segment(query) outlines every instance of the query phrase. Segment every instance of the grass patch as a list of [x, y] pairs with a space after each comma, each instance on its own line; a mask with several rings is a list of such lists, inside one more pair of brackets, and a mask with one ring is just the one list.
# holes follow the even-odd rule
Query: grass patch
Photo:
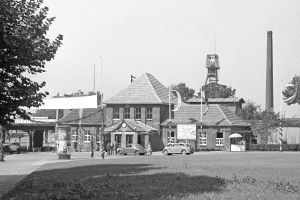
[[44, 165], [37, 171], [31, 174], [12, 190], [1, 199], [119, 199], [273, 199], [300, 199], [300, 153], [272, 153], [268, 152], [230, 153], [226, 152], [220, 153], [206, 153], [188, 156], [168, 156], [136, 157], [130, 156], [119, 159], [95, 160], [91, 159], [85, 160], [62, 163], [55, 163]]

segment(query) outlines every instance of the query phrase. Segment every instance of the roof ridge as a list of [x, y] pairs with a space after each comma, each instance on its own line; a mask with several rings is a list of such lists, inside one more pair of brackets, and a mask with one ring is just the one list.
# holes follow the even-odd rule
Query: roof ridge
[[159, 98], [159, 97], [156, 90], [155, 89], [150, 80], [148, 76], [148, 74], [152, 76], [154, 76], [148, 73], [145, 73], [145, 75], [147, 79], [147, 81], [150, 86], [154, 92], [155, 96], [160, 103], [164, 102]]
[[219, 104], [216, 104], [219, 106], [217, 106], [221, 112], [221, 113], [229, 124], [233, 125], [233, 124], [228, 118]]

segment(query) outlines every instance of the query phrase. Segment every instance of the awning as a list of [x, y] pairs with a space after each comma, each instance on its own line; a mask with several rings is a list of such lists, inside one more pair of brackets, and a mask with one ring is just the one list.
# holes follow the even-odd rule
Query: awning
[[234, 133], [230, 135], [229, 138], [239, 138], [243, 137], [243, 136], [237, 133]]

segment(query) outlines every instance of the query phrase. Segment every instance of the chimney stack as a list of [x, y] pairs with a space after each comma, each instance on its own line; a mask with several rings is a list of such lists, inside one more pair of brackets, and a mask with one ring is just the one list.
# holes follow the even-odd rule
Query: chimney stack
[[266, 105], [265, 109], [268, 111], [274, 111], [273, 94], [273, 48], [272, 35], [272, 31], [268, 31], [267, 34], [267, 56], [266, 75]]

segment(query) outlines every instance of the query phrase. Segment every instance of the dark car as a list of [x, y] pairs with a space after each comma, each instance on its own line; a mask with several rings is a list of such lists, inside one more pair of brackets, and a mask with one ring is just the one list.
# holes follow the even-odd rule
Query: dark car
[[139, 144], [129, 144], [125, 147], [121, 147], [117, 148], [117, 154], [120, 155], [125, 155], [129, 154], [142, 155], [140, 154], [144, 155], [146, 152], [143, 146]]
[[16, 153], [20, 154], [20, 143], [16, 142], [14, 142], [10, 144], [9, 147], [9, 152], [12, 153], [16, 152]]
[[163, 152], [163, 155], [180, 154], [184, 155], [188, 154], [192, 154], [194, 151], [192, 147], [188, 144], [184, 143], [171, 143], [166, 146], [165, 147], [162, 152]]

